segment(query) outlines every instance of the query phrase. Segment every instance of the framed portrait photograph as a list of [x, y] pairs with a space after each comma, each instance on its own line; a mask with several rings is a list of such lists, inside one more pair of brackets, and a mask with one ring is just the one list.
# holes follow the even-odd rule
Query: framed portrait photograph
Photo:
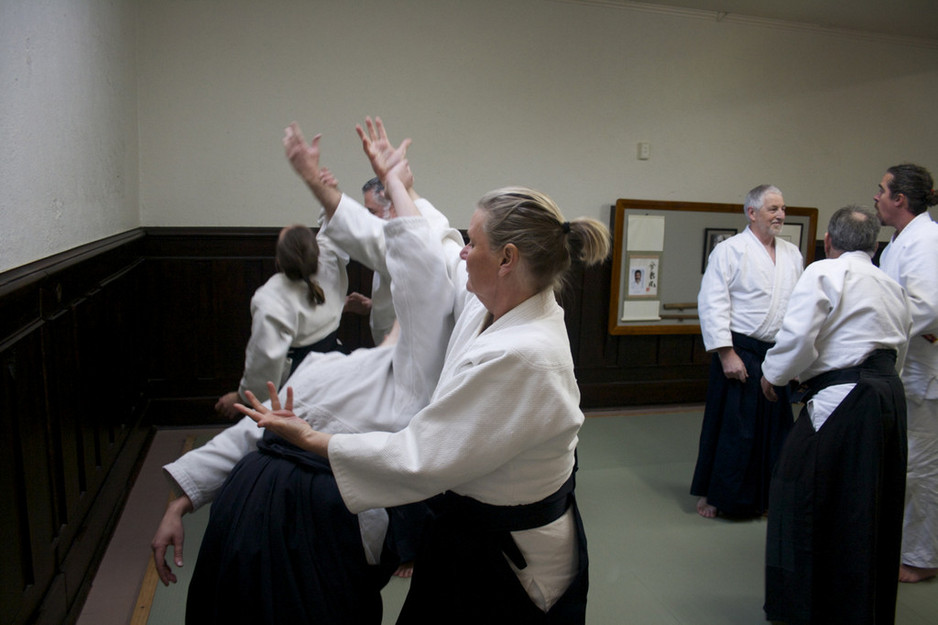
[[659, 285], [661, 254], [637, 253], [639, 254], [629, 254], [628, 261], [627, 299], [653, 299], [657, 298]]
[[737, 229], [731, 228], [705, 228], [704, 233], [704, 240], [702, 261], [701, 268], [701, 273], [704, 273], [706, 268], [708, 259], [710, 254], [718, 243], [737, 234]]
[[802, 224], [785, 224], [781, 226], [781, 231], [778, 237], [788, 241], [801, 248]]

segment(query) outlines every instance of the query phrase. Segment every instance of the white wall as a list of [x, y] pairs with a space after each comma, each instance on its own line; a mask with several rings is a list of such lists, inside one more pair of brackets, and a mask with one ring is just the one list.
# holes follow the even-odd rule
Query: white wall
[[[938, 47], [907, 46], [892, 40], [708, 18], [698, 13], [649, 11], [630, 5], [549, 0], [145, 0], [46, 0], [42, 2], [0, 0], [2, 99], [0, 133], [0, 271], [134, 226], [273, 226], [314, 219], [313, 203], [282, 157], [282, 127], [295, 118], [308, 132], [323, 131], [325, 159], [352, 195], [370, 174], [352, 126], [366, 115], [382, 114], [394, 139], [412, 136], [411, 158], [420, 190], [447, 212], [456, 226], [464, 227], [480, 194], [506, 184], [528, 184], [552, 195], [570, 217], [583, 214], [605, 218], [617, 197], [739, 203], [748, 188], [766, 181], [781, 186], [789, 204], [820, 207], [823, 221], [841, 204], [869, 203], [885, 167], [908, 159], [938, 171], [938, 129], [933, 113], [938, 97]], [[651, 142], [651, 160], [637, 161], [637, 142]]]
[[[352, 195], [369, 173], [352, 126], [367, 114], [382, 114], [394, 139], [413, 136], [411, 158], [420, 191], [433, 200], [460, 226], [466, 226], [477, 198], [491, 188], [509, 184], [527, 184], [551, 194], [568, 213], [605, 216], [617, 197], [740, 203], [747, 189], [766, 181], [781, 186], [789, 204], [820, 207], [823, 223], [837, 207], [853, 202], [869, 203], [885, 167], [903, 160], [917, 161], [938, 171], [938, 125], [933, 122], [938, 93], [938, 49], [904, 46], [869, 37], [849, 37], [809, 30], [735, 23], [607, 5], [535, 0], [294, 1], [158, 0], [141, 5], [141, 220], [146, 225], [275, 225], [313, 218], [312, 201], [284, 162], [280, 141], [283, 126], [295, 118], [308, 132], [323, 131], [325, 159]], [[637, 161], [637, 142], [651, 142], [651, 160]]]
[[136, 65], [135, 58], [136, 0], [0, 0], [0, 272], [8, 269], [139, 226]]

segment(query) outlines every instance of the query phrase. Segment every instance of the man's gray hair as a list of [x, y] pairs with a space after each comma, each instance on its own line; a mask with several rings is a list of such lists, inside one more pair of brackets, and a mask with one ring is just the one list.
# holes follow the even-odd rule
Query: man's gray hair
[[830, 220], [827, 231], [830, 236], [832, 246], [841, 252], [864, 251], [871, 255], [875, 254], [878, 244], [878, 236], [880, 228], [880, 222], [875, 211], [867, 207], [855, 205], [849, 205], [837, 210]]
[[782, 196], [782, 192], [776, 186], [765, 184], [756, 187], [749, 191], [744, 202], [744, 214], [748, 214], [749, 207], [757, 211], [762, 209], [764, 203], [764, 199], [767, 194], [772, 193]]
[[374, 190], [377, 192], [382, 192], [386, 189], [378, 177], [373, 177], [364, 183], [361, 190], [363, 194], [369, 191]]

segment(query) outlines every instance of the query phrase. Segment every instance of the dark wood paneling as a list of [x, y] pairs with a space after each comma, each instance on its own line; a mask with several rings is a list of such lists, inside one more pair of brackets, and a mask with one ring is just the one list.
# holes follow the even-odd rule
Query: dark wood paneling
[[608, 260], [600, 265], [588, 268], [576, 265], [571, 270], [571, 284], [561, 299], [566, 311], [567, 324], [581, 395], [581, 405], [585, 408], [605, 408], [664, 403], [690, 403], [704, 401], [708, 359], [699, 335], [641, 335], [611, 335], [608, 331], [609, 300], [611, 291], [611, 264]]
[[[233, 229], [203, 228], [199, 229], [158, 228], [147, 230], [146, 242], [148, 298], [146, 348], [147, 396], [159, 402], [151, 412], [159, 425], [226, 423], [224, 419], [214, 413], [213, 406], [219, 396], [237, 388], [244, 365], [244, 349], [251, 331], [250, 301], [253, 294], [276, 270], [273, 257], [279, 228]], [[345, 314], [340, 327], [339, 338], [350, 349], [373, 345], [367, 318]], [[350, 290], [370, 294], [372, 273], [353, 261], [348, 268]]]
[[143, 231], [135, 231], [100, 241], [0, 275], [0, 428], [2, 464], [0, 529], [10, 546], [0, 564], [0, 623], [60, 623], [73, 621], [119, 512], [136, 462], [151, 430], [141, 424], [145, 375], [140, 356], [143, 327]]

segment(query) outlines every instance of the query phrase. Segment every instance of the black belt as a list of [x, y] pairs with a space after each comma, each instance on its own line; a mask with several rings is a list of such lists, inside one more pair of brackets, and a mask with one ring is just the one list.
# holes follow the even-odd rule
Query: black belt
[[520, 569], [525, 569], [527, 563], [513, 539], [510, 532], [531, 529], [544, 526], [561, 517], [569, 507], [570, 499], [575, 487], [575, 474], [577, 467], [575, 467], [567, 481], [554, 493], [539, 501], [528, 504], [508, 506], [502, 506], [483, 503], [471, 497], [460, 495], [449, 491], [428, 501], [434, 512], [445, 514], [449, 517], [459, 519], [459, 523], [475, 530], [495, 534], [503, 553]]
[[336, 330], [321, 340], [311, 344], [303, 346], [289, 348], [287, 355], [292, 361], [290, 373], [291, 375], [306, 356], [312, 352], [323, 352], [338, 351], [340, 346], [337, 336], [338, 331]]
[[772, 342], [767, 342], [733, 331], [731, 334], [733, 347], [755, 353], [764, 359], [766, 352], [775, 344]]
[[857, 383], [861, 376], [861, 372], [865, 370], [884, 370], [890, 367], [894, 370], [896, 358], [896, 351], [888, 349], [876, 349], [860, 364], [845, 368], [832, 370], [819, 374], [804, 382], [795, 390], [791, 397], [792, 403], [805, 403], [818, 392], [823, 389], [838, 384]]

